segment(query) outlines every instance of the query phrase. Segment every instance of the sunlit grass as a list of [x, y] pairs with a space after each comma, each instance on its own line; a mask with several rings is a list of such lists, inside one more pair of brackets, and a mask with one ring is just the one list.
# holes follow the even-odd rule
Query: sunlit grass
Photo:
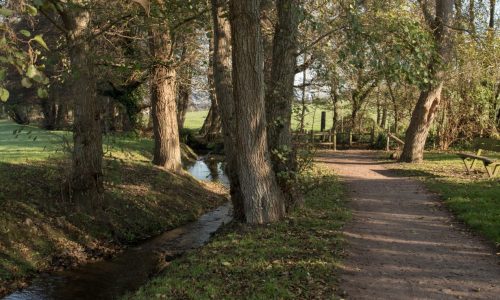
[[[30, 161], [42, 161], [51, 158], [61, 158], [70, 153], [73, 141], [71, 132], [65, 131], [47, 131], [34, 126], [24, 126], [16, 124], [8, 120], [0, 120], [0, 162], [19, 163], [24, 163]], [[145, 161], [149, 161], [152, 155], [153, 143], [151, 139], [119, 134], [103, 136], [103, 149], [105, 157], [126, 160]]]
[[69, 155], [73, 137], [70, 132], [49, 132], [30, 126], [21, 126], [5, 120], [0, 120], [0, 296], [6, 291], [16, 287], [26, 278], [38, 272], [77, 265], [93, 259], [105, 257], [125, 244], [142, 240], [194, 220], [203, 213], [225, 202], [226, 198], [204, 187], [192, 177], [171, 174], [153, 166], [151, 162], [152, 139], [120, 134], [104, 136], [104, 155], [103, 166], [105, 191], [102, 206], [93, 212], [81, 211], [70, 197], [71, 160]]
[[[401, 174], [418, 177], [424, 181], [431, 190], [441, 195], [445, 203], [454, 214], [471, 228], [488, 238], [500, 246], [500, 176], [492, 179], [488, 178], [481, 162], [476, 162], [474, 170], [471, 174], [467, 174], [462, 161], [456, 154], [452, 153], [428, 152], [425, 156], [425, 161], [420, 164], [395, 164], [394, 168], [398, 170]], [[492, 158], [500, 159], [500, 153], [486, 152], [482, 154]]]
[[[328, 130], [332, 127], [333, 121], [333, 114], [332, 110], [314, 106], [309, 104], [305, 119], [305, 129], [310, 130], [314, 128], [315, 131], [319, 131], [321, 128], [321, 112], [324, 111], [326, 112], [326, 130]], [[195, 111], [193, 112], [188, 112], [186, 116], [185, 126], [184, 127], [188, 129], [198, 130], [202, 127], [204, 119], [205, 119], [209, 111]], [[292, 129], [295, 130], [299, 127], [298, 117], [295, 115], [292, 119]]]
[[185, 123], [184, 124], [184, 128], [194, 130], [200, 130], [203, 125], [205, 119], [208, 114], [208, 110], [204, 111], [191, 111], [187, 112], [186, 117]]
[[237, 224], [233, 224], [220, 233], [206, 246], [190, 253], [186, 256], [173, 262], [161, 275], [154, 279], [135, 294], [125, 297], [129, 299], [152, 299], [156, 298], [177, 299], [326, 299], [335, 298], [337, 282], [337, 272], [344, 243], [340, 228], [348, 217], [341, 187], [335, 176], [330, 171], [318, 170], [306, 182], [313, 185], [305, 194], [306, 203], [304, 208], [294, 213], [284, 221], [269, 225], [253, 227]]

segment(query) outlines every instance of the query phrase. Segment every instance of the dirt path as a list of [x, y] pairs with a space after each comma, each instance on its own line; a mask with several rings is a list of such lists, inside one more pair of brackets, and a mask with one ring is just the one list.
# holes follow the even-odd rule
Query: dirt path
[[378, 163], [366, 152], [330, 152], [321, 154], [318, 160], [333, 168], [346, 181], [352, 201], [353, 219], [345, 228], [345, 233], [349, 242], [348, 255], [345, 261], [341, 284], [347, 299], [500, 299], [500, 260], [489, 245], [480, 239], [469, 234], [460, 225], [455, 223], [447, 212], [441, 208], [438, 200], [419, 183], [411, 179], [397, 177]]

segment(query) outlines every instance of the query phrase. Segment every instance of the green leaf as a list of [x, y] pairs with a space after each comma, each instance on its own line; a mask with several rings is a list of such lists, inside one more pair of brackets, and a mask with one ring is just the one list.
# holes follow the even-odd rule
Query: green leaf
[[2, 68], [0, 70], [0, 81], [3, 81], [5, 79], [6, 75], [6, 69]]
[[36, 16], [38, 13], [37, 8], [33, 6], [26, 4], [26, 9], [29, 15], [34, 16]]
[[47, 50], [49, 50], [49, 49], [47, 45], [44, 40], [42, 35], [37, 35], [32, 39], [35, 41], [41, 45], [41, 46]]
[[30, 37], [31, 35], [31, 33], [27, 30], [23, 30], [25, 29], [21, 30], [20, 29], [20, 33], [26, 37]]
[[33, 84], [32, 83], [29, 78], [24, 77], [21, 82], [22, 86], [26, 88], [31, 88]]
[[47, 90], [44, 88], [40, 88], [37, 90], [37, 94], [39, 98], [48, 98], [49, 95]]
[[32, 79], [36, 76], [39, 75], [39, 71], [37, 69], [34, 65], [29, 65], [27, 69], [26, 74], [27, 77]]
[[13, 15], [14, 13], [14, 11], [9, 9], [1, 8], [0, 9], [0, 15], [2, 15], [6, 17], [9, 17]]
[[0, 87], [0, 100], [4, 102], [6, 102], [9, 98], [10, 94], [9, 91], [4, 88]]

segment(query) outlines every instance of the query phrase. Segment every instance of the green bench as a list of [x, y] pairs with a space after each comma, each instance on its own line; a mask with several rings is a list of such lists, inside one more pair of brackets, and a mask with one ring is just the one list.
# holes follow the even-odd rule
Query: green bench
[[456, 154], [462, 159], [468, 174], [472, 170], [476, 161], [481, 161], [488, 174], [489, 178], [495, 177], [500, 169], [500, 160], [495, 159], [484, 156], [481, 156], [483, 149], [498, 152], [500, 149], [500, 143], [498, 140], [488, 139], [481, 139], [474, 140], [474, 148], [478, 149], [476, 154], [464, 153], [460, 153]]

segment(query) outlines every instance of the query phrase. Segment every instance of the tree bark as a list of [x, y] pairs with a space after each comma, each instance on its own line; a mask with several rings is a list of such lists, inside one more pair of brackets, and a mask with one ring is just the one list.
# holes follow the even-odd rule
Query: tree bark
[[399, 117], [400, 115], [399, 106], [398, 104], [392, 88], [392, 83], [388, 82], [387, 82], [389, 93], [393, 105], [394, 119], [394, 133], [397, 135], [399, 132]]
[[[178, 127], [181, 132], [184, 127], [184, 125], [188, 108], [189, 107], [191, 91], [190, 83], [183, 83], [179, 85], [178, 92], [177, 107], [177, 111]], [[191, 77], [188, 78], [191, 79]]]
[[[474, 34], [476, 33], [475, 18], [475, 0], [469, 0], [469, 17], [468, 15], [469, 30]], [[436, 3], [436, 7], [438, 5], [437, 1]]]
[[181, 165], [181, 156], [179, 134], [177, 119], [176, 96], [176, 69], [168, 64], [171, 63], [172, 45], [169, 29], [164, 26], [155, 25], [150, 31], [150, 47], [151, 53], [157, 63], [153, 67], [151, 73], [151, 97], [153, 124], [154, 144], [154, 153], [153, 164], [172, 172], [180, 172], [182, 168]]
[[496, 0], [490, 0], [489, 17], [489, 29], [494, 30], [495, 24], [495, 14]]
[[331, 93], [333, 104], [333, 116], [332, 129], [334, 132], [338, 131], [339, 113], [339, 96], [337, 92], [338, 91], [333, 90]]
[[193, 63], [190, 61], [188, 61], [188, 55], [191, 50], [188, 46], [189, 42], [190, 42], [186, 36], [182, 36], [180, 42], [182, 49], [180, 60], [180, 64], [183, 66], [180, 71], [178, 82], [177, 103], [177, 115], [179, 131], [183, 130], [187, 111], [189, 107], [191, 94], [191, 89], [193, 73]]
[[376, 104], [376, 122], [377, 126], [380, 126], [381, 120], [381, 107], [380, 103], [379, 94], [377, 95]]
[[41, 105], [43, 117], [43, 123], [42, 125], [44, 129], [49, 130], [54, 130], [56, 126], [56, 122], [57, 108], [55, 101], [52, 97], [52, 95], [51, 94], [50, 98], [42, 99], [41, 101]]
[[263, 50], [261, 40], [259, 4], [261, 0], [233, 0], [230, 4], [233, 53], [233, 81], [236, 117], [236, 135], [238, 158], [238, 172], [244, 200], [244, 206], [246, 221], [251, 224], [261, 224], [276, 221], [285, 216], [284, 198], [276, 182], [276, 178], [270, 162], [270, 155], [268, 151], [264, 94]]
[[259, 6], [260, 4], [260, 12], [261, 32], [262, 42], [264, 54], [264, 78], [266, 89], [267, 90], [270, 85], [272, 81], [271, 77], [273, 61], [273, 49], [274, 21], [274, 16], [275, 0], [261, 0]]
[[65, 128], [68, 127], [69, 122], [68, 119], [68, 105], [65, 101], [65, 100], [59, 98], [59, 104], [57, 105], [56, 124], [56, 128], [60, 130]]
[[[278, 21], [275, 31], [273, 45], [273, 51], [271, 77], [266, 94], [266, 114], [267, 120], [274, 120], [268, 124], [268, 146], [272, 156], [273, 168], [276, 173], [284, 174], [284, 176], [277, 178], [279, 185], [285, 196], [288, 209], [302, 205], [302, 198], [296, 188], [294, 174], [297, 169], [296, 160], [296, 154], [292, 146], [291, 127], [292, 107], [294, 95], [294, 82], [297, 63], [296, 59], [300, 1], [298, 0], [277, 0]], [[281, 155], [273, 155], [274, 152]]]
[[431, 125], [436, 115], [437, 109], [440, 103], [445, 74], [443, 64], [448, 63], [451, 52], [451, 31], [448, 24], [451, 24], [453, 13], [453, 0], [438, 0], [436, 3], [436, 18], [431, 27], [434, 32], [434, 38], [437, 48], [437, 53], [429, 65], [429, 73], [433, 75], [433, 83], [428, 84], [426, 88], [421, 91], [419, 99], [413, 111], [409, 127], [406, 132], [405, 143], [403, 151], [400, 160], [406, 162], [421, 162], [423, 158], [425, 144], [429, 131]]
[[221, 120], [219, 112], [219, 106], [216, 92], [215, 91], [214, 75], [213, 66], [213, 57], [214, 45], [213, 47], [214, 40], [213, 36], [210, 37], [209, 54], [209, 62], [207, 76], [208, 83], [209, 89], [209, 97], [211, 101], [211, 106], [208, 114], [200, 131], [200, 134], [204, 136], [207, 141], [212, 141], [219, 137], [221, 133]]
[[380, 126], [381, 127], [385, 129], [386, 128], [387, 120], [387, 108], [385, 102], [384, 105], [382, 112], [382, 116]]
[[233, 204], [233, 211], [234, 219], [241, 221], [245, 220], [243, 197], [237, 172], [238, 172], [236, 144], [235, 142], [236, 136], [235, 104], [233, 98], [233, 93], [231, 69], [231, 33], [229, 21], [226, 16], [227, 14], [226, 0], [212, 0], [212, 10], [214, 37], [213, 68], [215, 92], [220, 105], [219, 106], [221, 118], [226, 164], [226, 173], [230, 182], [230, 188], [231, 200]]
[[103, 154], [102, 143], [101, 118], [101, 106], [98, 101], [97, 94], [97, 89], [93, 67], [91, 48], [89, 41], [90, 30], [89, 26], [91, 21], [90, 12], [84, 8], [82, 3], [77, 3], [83, 6], [77, 5], [67, 9], [66, 13], [62, 15], [67, 31], [67, 38], [69, 45], [69, 54], [71, 66], [74, 118], [73, 128], [74, 132], [73, 166], [72, 171], [72, 196], [76, 203], [87, 209], [94, 209], [102, 204], [104, 190], [103, 185], [102, 158]]
[[[191, 91], [191, 85], [190, 87], [191, 82], [186, 82], [181, 84], [180, 84], [178, 89], [177, 108], [177, 112], [178, 126], [181, 132], [184, 127], [184, 125], [188, 108], [189, 107]], [[185, 79], [191, 80], [191, 76], [189, 76]]]
[[[302, 134], [303, 133], [305, 129], [305, 117], [307, 109], [306, 102], [306, 88], [307, 72], [307, 68], [304, 68], [302, 72], [303, 80], [302, 78], [301, 99], [301, 110], [299, 126], [299, 130]], [[305, 52], [303, 56], [305, 62], [307, 55]]]

